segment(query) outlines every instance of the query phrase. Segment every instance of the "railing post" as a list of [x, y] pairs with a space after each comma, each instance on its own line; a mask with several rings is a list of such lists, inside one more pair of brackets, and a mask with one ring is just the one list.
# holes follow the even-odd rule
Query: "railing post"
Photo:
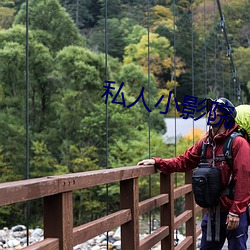
[[134, 178], [134, 179], [125, 180], [120, 182], [120, 203], [121, 209], [131, 209], [131, 212], [132, 220], [128, 222], [121, 226], [121, 249], [138, 250], [139, 250], [139, 197], [138, 178]]
[[161, 241], [161, 249], [164, 250], [173, 250], [174, 248], [174, 181], [173, 174], [170, 174], [166, 175], [162, 173], [160, 173], [160, 193], [163, 194], [169, 194], [169, 202], [161, 207], [160, 214], [161, 212], [161, 226], [168, 226], [169, 228], [169, 234], [166, 238]]
[[[195, 201], [194, 199], [193, 192], [191, 192], [185, 195], [185, 210], [192, 210], [192, 216], [186, 223], [186, 236], [191, 236], [193, 237], [193, 241], [192, 245], [187, 249], [190, 250], [195, 250], [196, 248], [196, 209]], [[191, 184], [192, 172], [186, 172], [185, 175], [185, 183], [187, 184]]]
[[72, 192], [66, 192], [50, 196], [44, 198], [44, 238], [59, 238], [59, 242], [60, 250], [73, 250], [73, 222], [72, 199]]

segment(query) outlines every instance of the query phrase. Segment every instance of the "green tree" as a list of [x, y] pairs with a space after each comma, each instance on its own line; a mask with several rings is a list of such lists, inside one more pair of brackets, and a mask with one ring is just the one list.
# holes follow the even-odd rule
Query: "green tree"
[[7, 181], [11, 181], [23, 179], [25, 178], [25, 135], [24, 120], [14, 112], [16, 114], [13, 114], [13, 108], [3, 109], [3, 110], [0, 114], [1, 121], [0, 122], [0, 141], [2, 142], [1, 147], [2, 153], [4, 157], [4, 163], [5, 168], [2, 169], [2, 182]]
[[[247, 102], [249, 102], [250, 100], [249, 96], [250, 90], [250, 74], [249, 69], [250, 65], [249, 64], [250, 48], [238, 47], [240, 48], [235, 49], [234, 55], [235, 61], [236, 66], [239, 77], [240, 75], [240, 80], [238, 77], [238, 81], [242, 84], [242, 87], [244, 91], [246, 94]], [[239, 82], [237, 82], [238, 85]]]
[[33, 141], [31, 149], [33, 156], [30, 162], [30, 176], [31, 178], [38, 177], [42, 177], [52, 175], [56, 174], [55, 173], [54, 165], [55, 166], [56, 165], [56, 161], [48, 150], [47, 147], [44, 142]]
[[[134, 21], [126, 17], [127, 18], [120, 18], [122, 19], [115, 18], [111, 18], [107, 19], [107, 47], [108, 51], [107, 51], [109, 55], [120, 60], [122, 60], [122, 58], [124, 54], [124, 48], [129, 44], [127, 38], [130, 34], [132, 30], [134, 23], [135, 25]], [[103, 40], [105, 29], [104, 31], [105, 23], [104, 25], [105, 20], [103, 19], [99, 21], [98, 25], [93, 28], [88, 34], [87, 38], [88, 46], [91, 50], [96, 51], [105, 52], [106, 48]]]
[[15, 42], [5, 43], [7, 42], [1, 44], [0, 51], [0, 72], [1, 94], [0, 102], [1, 110], [0, 114], [1, 118], [0, 125], [0, 140], [3, 142], [2, 147], [5, 159], [4, 163], [16, 174], [8, 175], [9, 172], [6, 170], [6, 180], [22, 179], [25, 175], [25, 139], [24, 106], [25, 100], [23, 97], [25, 92], [22, 86], [25, 81], [24, 74], [24, 67], [23, 63], [25, 59], [24, 49], [23, 46]]
[[[165, 88], [167, 80], [171, 80], [173, 72], [174, 65], [173, 56], [173, 48], [165, 37], [161, 37], [155, 33], [150, 33], [150, 68], [151, 72], [155, 75], [159, 88]], [[125, 49], [124, 64], [133, 62], [142, 66], [145, 72], [147, 72], [148, 66], [148, 36], [144, 35], [141, 39], [140, 42], [136, 44], [132, 44], [128, 45]], [[176, 69], [176, 75], [178, 76], [183, 70], [183, 64], [181, 60], [177, 58], [178, 63], [178, 67]]]
[[60, 0], [61, 4], [65, 7], [70, 14], [76, 25], [79, 29], [88, 29], [96, 25], [99, 19], [100, 19], [101, 9], [101, 5], [98, 0], [87, 0], [83, 1], [69, 0]]
[[162, 5], [155, 5], [157, 6], [153, 6], [150, 13], [150, 18], [151, 24], [150, 26], [151, 30], [155, 32], [156, 29], [160, 26], [164, 26], [164, 27], [169, 29], [172, 30], [174, 29], [174, 22], [173, 13], [171, 9], [166, 7]]
[[[41, 131], [44, 125], [47, 122], [45, 114], [49, 106], [51, 93], [56, 90], [53, 87], [52, 80], [50, 77], [52, 69], [52, 57], [48, 48], [38, 42], [34, 37], [34, 33], [30, 30], [29, 53], [30, 51], [29, 62], [29, 80], [31, 91], [30, 90], [31, 106], [31, 124], [36, 131]], [[14, 107], [19, 107], [19, 111], [24, 112], [24, 99], [21, 101], [19, 100], [25, 96], [25, 52], [25, 27], [17, 25], [12, 28], [1, 32], [0, 33], [0, 41], [2, 41], [2, 49], [0, 49], [0, 54], [2, 66], [1, 71], [2, 82], [5, 90], [5, 95], [10, 96], [15, 98], [11, 98]], [[16, 102], [13, 101], [16, 99]]]
[[14, 17], [14, 12], [16, 11], [12, 8], [2, 7], [0, 5], [0, 30], [1, 28], [6, 29], [10, 27], [11, 27]]
[[[62, 49], [66, 46], [73, 45], [84, 45], [83, 37], [80, 34], [78, 30], [70, 16], [62, 6], [60, 5], [58, 0], [43, 0], [38, 2], [34, 0], [30, 0], [29, 3], [29, 18], [30, 22], [29, 26], [30, 30], [36, 31], [36, 39], [54, 52]], [[14, 24], [19, 24], [26, 25], [26, 8], [24, 3], [15, 18]]]
[[95, 54], [84, 48], [73, 46], [65, 48], [56, 55], [55, 62], [55, 68], [53, 74], [53, 78], [55, 79], [58, 90], [53, 97], [54, 101], [51, 105], [55, 113], [56, 121], [54, 117], [55, 124], [60, 124], [56, 131], [52, 128], [56, 135], [56, 139], [50, 144], [52, 148], [58, 148], [62, 141], [73, 141], [78, 143], [80, 140], [78, 137], [78, 132], [80, 128], [81, 119], [89, 115], [93, 110], [95, 103], [100, 101], [102, 93], [102, 86], [104, 81], [103, 76], [105, 73], [104, 61], [102, 55]]

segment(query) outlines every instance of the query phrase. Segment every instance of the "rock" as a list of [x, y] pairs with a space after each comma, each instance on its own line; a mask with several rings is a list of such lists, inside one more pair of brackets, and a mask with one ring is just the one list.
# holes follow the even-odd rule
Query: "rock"
[[42, 237], [43, 235], [43, 230], [41, 228], [37, 228], [32, 232], [31, 236], [34, 237]]
[[[119, 226], [116, 230], [108, 232], [108, 240], [106, 233], [100, 235], [83, 243], [74, 246], [73, 250], [107, 250], [107, 243], [109, 250], [121, 250], [121, 229]], [[26, 235], [27, 231], [25, 227], [21, 225], [13, 226], [9, 231], [7, 228], [0, 230], [0, 250], [4, 249], [11, 250], [21, 249], [27, 246], [27, 239]], [[44, 232], [41, 228], [29, 229], [29, 243], [30, 245], [34, 243], [38, 242], [44, 239]], [[178, 233], [179, 244], [183, 239], [185, 237], [178, 232]], [[160, 250], [160, 244], [156, 244], [151, 250]], [[144, 238], [148, 236], [148, 234], [140, 234], [140, 239]]]
[[6, 236], [7, 234], [6, 230], [0, 230], [0, 238], [2, 238]]
[[113, 231], [109, 231], [108, 234], [109, 237], [113, 236], [115, 232]]
[[13, 227], [10, 229], [14, 232], [26, 230], [26, 227], [23, 225], [18, 225]]
[[109, 237], [108, 240], [108, 242], [113, 243], [117, 240], [112, 237]]
[[13, 237], [16, 238], [22, 238], [26, 236], [23, 232], [24, 231], [17, 231], [13, 232]]
[[119, 240], [113, 243], [113, 247], [115, 247], [115, 249], [120, 250], [121, 248], [121, 241]]
[[24, 248], [20, 245], [16, 246], [15, 249], [18, 249], [16, 250], [21, 249]]
[[92, 245], [96, 244], [95, 243], [95, 240], [93, 239], [91, 239], [87, 241], [87, 244]]
[[20, 241], [21, 245], [23, 245], [27, 243], [27, 237], [23, 237]]
[[87, 249], [87, 244], [85, 243], [81, 244], [76, 245], [74, 248], [72, 249], [77, 250]]
[[95, 238], [96, 242], [96, 243], [100, 243], [104, 240], [106, 239], [106, 235], [104, 234], [102, 234], [100, 235]]
[[101, 249], [100, 246], [96, 245], [97, 246], [94, 246], [90, 249], [93, 250], [100, 250]]
[[107, 241], [105, 240], [101, 242], [100, 245], [103, 246], [107, 246]]
[[15, 239], [12, 239], [8, 241], [7, 242], [8, 247], [11, 247], [12, 248], [17, 246], [21, 244], [20, 243], [19, 241]]
[[114, 239], [119, 240], [121, 239], [121, 229], [122, 228], [118, 227], [113, 236]]

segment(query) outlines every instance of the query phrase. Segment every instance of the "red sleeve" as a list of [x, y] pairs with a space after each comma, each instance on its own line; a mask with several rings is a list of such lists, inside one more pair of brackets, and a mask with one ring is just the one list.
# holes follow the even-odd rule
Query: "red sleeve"
[[184, 172], [189, 171], [192, 169], [196, 168], [200, 162], [200, 158], [202, 145], [202, 140], [200, 140], [194, 145], [188, 149], [183, 154], [178, 157], [169, 159], [165, 159], [154, 157], [155, 163], [156, 168], [160, 170], [162, 172], [166, 174], [172, 173], [175, 172]]
[[240, 215], [242, 213], [246, 210], [248, 203], [250, 200], [250, 144], [243, 138], [239, 136], [238, 135], [233, 142], [232, 148], [233, 160], [234, 158], [233, 167], [233, 176], [235, 185], [234, 194], [234, 200], [230, 209], [230, 212], [232, 212]]

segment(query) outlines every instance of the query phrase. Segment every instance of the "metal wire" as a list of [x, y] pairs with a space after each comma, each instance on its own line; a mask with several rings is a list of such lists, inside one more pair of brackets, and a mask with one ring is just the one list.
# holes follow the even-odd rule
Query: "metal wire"
[[[206, 0], [204, 0], [204, 86], [205, 92], [204, 90], [205, 96], [206, 99], [207, 97], [207, 49], [206, 32], [206, 24], [207, 20], [206, 15]], [[208, 129], [208, 127], [206, 123], [205, 125], [205, 131], [209, 130]]]
[[[238, 103], [241, 104], [242, 102], [241, 86], [239, 81], [237, 78], [236, 70], [234, 62], [232, 53], [231, 46], [229, 42], [227, 33], [225, 21], [222, 11], [220, 0], [217, 0], [217, 4], [220, 16], [221, 21], [220, 19], [221, 28], [222, 32], [223, 32], [227, 47], [227, 55], [230, 61], [230, 67], [232, 71], [232, 76], [234, 83], [234, 93], [236, 92]], [[236, 90], [236, 86], [237, 84], [237, 88]]]
[[215, 6], [215, 1], [213, 1], [214, 7], [214, 89], [217, 96], [217, 64], [216, 59], [217, 61], [217, 38], [216, 25], [216, 21]]
[[[26, 45], [25, 49], [26, 57], [26, 122], [25, 120], [26, 126], [26, 170], [25, 179], [29, 179], [29, 0], [26, 0]], [[29, 245], [29, 217], [30, 203], [28, 202], [26, 202], [25, 210], [26, 218], [26, 226], [27, 234], [26, 232], [27, 241], [27, 245]]]
[[[193, 0], [191, 0], [191, 22], [192, 30], [191, 28], [192, 32], [191, 36], [192, 38], [192, 78], [191, 76], [192, 82], [192, 96], [195, 96], [195, 91], [194, 86], [195, 88], [194, 84], [195, 86], [194, 77], [194, 31], [193, 22], [194, 18], [193, 7]], [[194, 135], [195, 135], [194, 132], [194, 118], [193, 121], [193, 145], [195, 140]]]
[[205, 93], [205, 97], [207, 97], [207, 51], [206, 36], [206, 0], [204, 0], [204, 81]]
[[[150, 107], [150, 0], [147, 0], [147, 13], [148, 11], [147, 19], [147, 23], [148, 41], [148, 107]], [[151, 142], [151, 132], [150, 134], [151, 127], [150, 112], [148, 112], [148, 158], [151, 158], [151, 146], [150, 148]], [[150, 210], [149, 215], [149, 232], [151, 235], [152, 221], [152, 213]], [[148, 176], [149, 190], [149, 197], [151, 197], [151, 175]]]
[[[177, 94], [176, 77], [176, 2], [177, 1], [173, 0], [173, 18], [174, 30], [173, 34], [174, 38], [173, 37], [174, 51], [173, 59], [174, 65], [173, 75], [174, 87], [174, 92], [175, 98]], [[177, 113], [175, 108], [175, 151], [175, 157], [177, 154], [177, 125], [176, 127], [177, 119]], [[176, 237], [175, 239], [177, 246], [179, 241], [178, 237], [177, 228], [175, 232], [176, 233]], [[175, 187], [177, 187], [177, 173], [175, 173]]]
[[[108, 25], [107, 21], [108, 17], [108, 0], [105, 0], [105, 46], [105, 79], [106, 81], [109, 79], [108, 68]], [[109, 125], [108, 114], [108, 103], [107, 101], [106, 108], [106, 168], [107, 170], [109, 166], [108, 157], [109, 156], [108, 153], [109, 143], [108, 139], [109, 135], [108, 130]], [[107, 183], [106, 185], [106, 215], [108, 215], [109, 209], [109, 187]], [[107, 233], [107, 244], [106, 246], [108, 250], [108, 231]]]
[[[224, 72], [225, 68], [224, 67], [224, 62], [223, 58], [222, 57], [220, 61], [221, 61], [220, 65], [221, 65], [220, 69], [222, 80], [222, 96], [225, 96], [225, 81], [224, 77], [225, 79]], [[219, 55], [221, 55], [221, 51], [222, 52], [224, 48], [224, 44], [223, 41], [220, 41], [220, 46], [221, 44], [220, 48], [220, 52]], [[219, 40], [218, 41], [219, 43]]]
[[[173, 61], [174, 65], [173, 72], [174, 90], [174, 94], [176, 98], [177, 93], [176, 78], [176, 2], [177, 1], [173, 0], [173, 21], [174, 25], [173, 40], [174, 48]], [[176, 137], [177, 139], [177, 133], [176, 128], [177, 130], [176, 122], [177, 114], [175, 108], [175, 157], [177, 153], [177, 146], [176, 148], [177, 142]]]

